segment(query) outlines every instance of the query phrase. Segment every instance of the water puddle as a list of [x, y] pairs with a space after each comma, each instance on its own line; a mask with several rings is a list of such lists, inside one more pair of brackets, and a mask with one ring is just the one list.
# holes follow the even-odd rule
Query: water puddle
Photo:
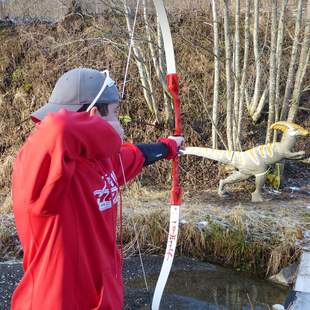
[[[160, 310], [253, 310], [271, 310], [272, 304], [283, 304], [288, 293], [288, 289], [265, 280], [253, 278], [244, 273], [233, 271], [229, 269], [188, 258], [180, 257], [176, 257], [174, 261], [161, 305]], [[145, 309], [149, 310], [154, 287], [158, 278], [158, 273], [162, 263], [162, 258], [158, 256], [149, 256], [144, 258], [144, 265], [147, 275], [147, 281], [148, 285], [151, 289], [149, 295], [146, 291], [139, 258], [135, 257], [125, 260], [124, 276], [126, 293], [124, 309], [129, 310]], [[11, 261], [0, 264], [0, 310], [10, 310], [10, 299], [13, 291], [22, 275], [22, 267], [20, 262]]]
[[[236, 272], [222, 268], [216, 268], [216, 270], [182, 271], [174, 272], [170, 274], [168, 283], [165, 291], [165, 295], [161, 305], [161, 309], [177, 309], [181, 310], [186, 309], [197, 310], [201, 309], [224, 310], [267, 310], [271, 309], [273, 304], [283, 304], [286, 298], [288, 292], [287, 288], [276, 285], [268, 281], [259, 279], [254, 279], [245, 274]], [[145, 287], [143, 277], [129, 281], [128, 286], [133, 289], [141, 289]], [[147, 281], [151, 287], [155, 287], [158, 275], [153, 274], [148, 276]], [[150, 309], [146, 306], [138, 309]]]

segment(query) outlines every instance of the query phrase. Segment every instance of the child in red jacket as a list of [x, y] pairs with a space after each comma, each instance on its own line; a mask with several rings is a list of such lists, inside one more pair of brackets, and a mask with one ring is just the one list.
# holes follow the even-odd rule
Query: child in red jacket
[[122, 263], [116, 240], [117, 210], [120, 192], [119, 187], [140, 173], [143, 167], [160, 159], [174, 157], [183, 141], [183, 137], [169, 137], [156, 144], [145, 144], [135, 145], [122, 143], [124, 132], [118, 120], [119, 106], [119, 95], [114, 81], [109, 77], [108, 73], [86, 68], [79, 68], [68, 71], [58, 80], [47, 104], [32, 114], [32, 118], [38, 125], [19, 152], [14, 165], [12, 181], [13, 207], [18, 234], [24, 251], [23, 267], [25, 273], [12, 297], [12, 310], [60, 310], [121, 309], [123, 304]]

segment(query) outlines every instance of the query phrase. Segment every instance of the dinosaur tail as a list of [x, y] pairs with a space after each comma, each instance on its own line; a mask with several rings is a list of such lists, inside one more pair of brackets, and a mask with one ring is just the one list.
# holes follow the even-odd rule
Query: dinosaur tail
[[192, 155], [206, 158], [220, 162], [226, 164], [230, 164], [232, 161], [233, 152], [224, 150], [220, 150], [208, 148], [198, 147], [186, 147], [182, 152], [182, 154], [188, 155]]

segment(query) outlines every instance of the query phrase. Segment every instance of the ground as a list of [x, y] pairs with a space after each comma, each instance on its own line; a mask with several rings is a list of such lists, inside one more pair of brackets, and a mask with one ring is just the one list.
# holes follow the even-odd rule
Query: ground
[[[182, 260], [184, 256], [190, 256], [232, 267], [236, 270], [243, 270], [266, 277], [277, 272], [283, 267], [297, 260], [300, 247], [310, 240], [310, 186], [309, 182], [310, 170], [309, 165], [296, 167], [290, 166], [286, 183], [280, 190], [273, 190], [270, 186], [265, 187], [264, 194], [266, 201], [261, 203], [254, 203], [250, 202], [251, 182], [245, 182], [240, 185], [229, 187], [230, 195], [224, 199], [218, 197], [216, 189], [208, 189], [197, 191], [184, 191], [180, 220], [180, 231], [178, 243], [177, 255], [181, 256], [174, 268], [190, 268], [190, 264]], [[158, 273], [161, 265], [161, 258], [153, 258], [152, 254], [163, 252], [167, 238], [167, 225], [169, 218], [169, 192], [152, 190], [132, 184], [129, 192], [124, 192], [123, 207], [124, 254], [127, 258], [138, 252], [137, 239], [139, 240], [140, 249], [147, 257], [147, 273]], [[6, 271], [0, 270], [1, 310], [6, 310], [9, 306], [10, 295], [22, 274], [21, 265], [19, 263], [6, 266]], [[142, 309], [149, 299], [148, 294], [142, 289], [132, 289], [127, 287], [126, 296], [126, 309]], [[141, 266], [138, 258], [132, 258], [126, 261], [124, 276], [126, 285], [133, 279], [141, 276]], [[13, 221], [12, 214], [7, 214], [9, 222], [5, 222], [3, 215], [1, 221], [8, 226], [13, 227]], [[2, 256], [1, 260], [7, 260], [10, 256]], [[18, 244], [15, 234], [14, 238], [18, 249]]]
[[[286, 181], [281, 189], [275, 190], [266, 184], [264, 191], [265, 201], [260, 203], [251, 203], [251, 192], [253, 188], [253, 182], [244, 182], [228, 188], [230, 195], [225, 198], [219, 198], [216, 189], [209, 189], [197, 191], [184, 191], [180, 217], [180, 231], [178, 243], [179, 254], [196, 257], [228, 266], [266, 276], [277, 273], [280, 269], [298, 260], [299, 250], [303, 244], [309, 242], [310, 234], [310, 183], [309, 185], [310, 171], [309, 165], [302, 165], [298, 166], [288, 165], [286, 173]], [[163, 248], [166, 243], [169, 214], [169, 191], [153, 191], [143, 188], [134, 188], [124, 195], [124, 235], [129, 249], [137, 250], [133, 244], [138, 234], [141, 249], [148, 253], [158, 253], [159, 245]]]
[[[160, 309], [180, 310], [199, 309], [209, 309], [213, 310], [228, 309], [233, 310], [238, 309], [251, 309], [264, 310], [270, 309], [269, 306], [275, 303], [281, 303], [285, 300], [287, 293], [287, 288], [281, 287], [263, 280], [253, 279], [248, 275], [232, 271], [221, 267], [184, 257], [177, 257], [174, 261], [166, 288], [164, 292]], [[125, 259], [124, 270], [123, 274], [125, 289], [125, 301], [124, 310], [148, 309], [152, 299], [154, 289], [162, 263], [162, 257], [156, 256], [143, 257], [145, 273], [147, 277], [148, 291], [146, 290], [143, 279], [141, 265], [139, 257], [132, 257]], [[0, 284], [0, 310], [8, 310], [10, 307], [10, 297], [22, 274], [21, 262], [17, 261], [13, 261], [5, 263], [0, 263], [0, 271], [1, 275]], [[250, 307], [254, 305], [258, 307]]]

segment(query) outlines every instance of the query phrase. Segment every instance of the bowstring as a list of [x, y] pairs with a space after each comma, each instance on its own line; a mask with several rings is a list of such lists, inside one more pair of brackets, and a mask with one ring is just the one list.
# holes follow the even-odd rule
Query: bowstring
[[[134, 19], [130, 37], [129, 49], [126, 64], [124, 77], [121, 95], [121, 99], [125, 98], [124, 97], [125, 89], [129, 67], [129, 66], [131, 55], [132, 48], [134, 40], [134, 35], [136, 24], [139, 7], [140, 1], [141, 0], [137, 0]], [[149, 289], [146, 276], [141, 250], [138, 236], [135, 225], [134, 227], [134, 231], [136, 236], [136, 241], [139, 257], [143, 275], [146, 290], [149, 295]], [[125, 191], [127, 192], [129, 191], [125, 175], [122, 161], [120, 155], [120, 161], [124, 180], [125, 186]]]
[[129, 49], [126, 64], [124, 77], [122, 89], [121, 98], [122, 99], [124, 98], [125, 88], [126, 85], [128, 72], [131, 55], [132, 48], [134, 40], [134, 35], [136, 23], [139, 6], [140, 0], [137, 0], [135, 12], [134, 20], [131, 32], [130, 38]]
[[[134, 226], [134, 231], [136, 238], [136, 242], [139, 255], [140, 262], [142, 270], [145, 286], [146, 290], [149, 296], [149, 290], [146, 275], [143, 261], [142, 257], [141, 250], [139, 242], [139, 237], [136, 228], [135, 224]], [[119, 154], [119, 158], [122, 172], [125, 188], [125, 190], [128, 194], [129, 190], [128, 185], [124, 170], [121, 154]]]

